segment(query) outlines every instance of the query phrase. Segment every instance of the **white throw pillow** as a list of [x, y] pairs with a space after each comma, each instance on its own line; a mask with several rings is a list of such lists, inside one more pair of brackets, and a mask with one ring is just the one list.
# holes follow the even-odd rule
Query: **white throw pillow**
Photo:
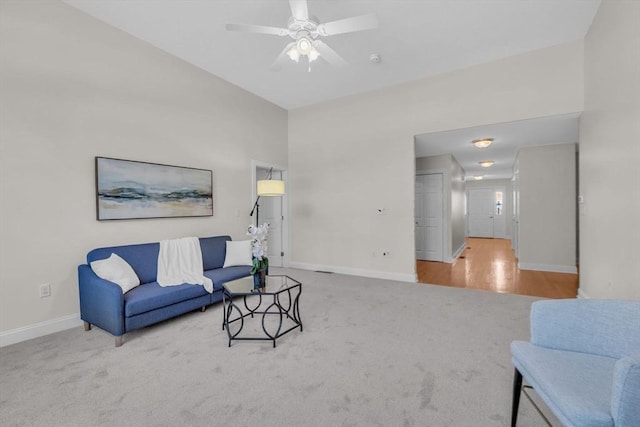
[[101, 278], [116, 283], [122, 288], [122, 292], [125, 293], [139, 285], [140, 281], [134, 270], [132, 268], [126, 261], [113, 252], [110, 257], [106, 259], [90, 262], [91, 269]]
[[251, 240], [246, 240], [244, 241], [226, 241], [226, 254], [223, 267], [252, 265], [252, 259]]

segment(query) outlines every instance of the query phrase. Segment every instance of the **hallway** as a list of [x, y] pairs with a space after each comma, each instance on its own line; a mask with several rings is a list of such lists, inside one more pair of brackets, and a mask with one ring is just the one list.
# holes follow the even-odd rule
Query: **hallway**
[[506, 239], [467, 238], [467, 247], [453, 264], [425, 261], [417, 261], [418, 282], [456, 287], [485, 290], [501, 293], [507, 293], [552, 298], [575, 298], [577, 294], [579, 276], [577, 274], [557, 273], [518, 269], [516, 259], [511, 249], [511, 241]]

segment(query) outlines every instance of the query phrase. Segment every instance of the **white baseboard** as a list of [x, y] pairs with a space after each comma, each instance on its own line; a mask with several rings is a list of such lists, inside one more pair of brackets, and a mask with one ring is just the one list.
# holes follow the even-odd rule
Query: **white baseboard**
[[3, 347], [54, 333], [80, 326], [84, 323], [80, 320], [79, 312], [71, 315], [38, 323], [2, 332], [0, 332], [0, 347]]
[[460, 255], [465, 249], [466, 247], [466, 242], [465, 242], [457, 249], [452, 257], [446, 259], [445, 262], [448, 263], [453, 263]]
[[291, 262], [288, 267], [306, 270], [319, 271], [323, 271], [341, 274], [358, 276], [381, 279], [398, 281], [416, 283], [417, 279], [416, 274], [409, 274], [395, 273], [372, 270], [367, 270], [336, 266], [323, 265], [295, 262]]
[[582, 299], [589, 299], [589, 296], [580, 288], [578, 288], [577, 298]]
[[564, 265], [550, 265], [546, 264], [526, 263], [518, 262], [518, 268], [522, 270], [530, 270], [552, 272], [564, 273], [577, 274], [578, 272], [576, 266]]

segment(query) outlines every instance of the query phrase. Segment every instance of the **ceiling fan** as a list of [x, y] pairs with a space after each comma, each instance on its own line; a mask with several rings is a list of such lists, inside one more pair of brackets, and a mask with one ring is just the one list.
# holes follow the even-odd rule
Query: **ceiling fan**
[[293, 40], [284, 48], [271, 67], [273, 69], [279, 69], [289, 59], [299, 63], [300, 57], [306, 57], [309, 65], [320, 56], [333, 66], [338, 67], [346, 65], [346, 61], [330, 47], [319, 38], [322, 37], [377, 28], [378, 22], [376, 15], [372, 14], [357, 16], [324, 23], [318, 23], [316, 18], [309, 16], [307, 0], [289, 0], [292, 15], [288, 21], [287, 28], [246, 24], [226, 24], [226, 30], [256, 33], [281, 36], [290, 36]]

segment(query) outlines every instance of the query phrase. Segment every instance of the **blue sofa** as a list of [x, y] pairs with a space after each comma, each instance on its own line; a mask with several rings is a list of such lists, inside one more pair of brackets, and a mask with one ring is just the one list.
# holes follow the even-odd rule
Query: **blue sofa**
[[[94, 325], [114, 335], [116, 346], [122, 345], [124, 334], [131, 331], [198, 309], [204, 310], [209, 305], [222, 300], [222, 283], [250, 275], [250, 266], [223, 267], [226, 253], [226, 242], [232, 239], [228, 236], [199, 238], [203, 259], [204, 275], [213, 280], [214, 292], [210, 294], [200, 285], [183, 284], [178, 286], [160, 287], [156, 281], [159, 242], [142, 244], [108, 247], [91, 250], [87, 255], [87, 263], [78, 267], [80, 310], [80, 316], [84, 323], [86, 331]], [[90, 267], [90, 262], [109, 258], [113, 252], [129, 263], [139, 278], [141, 284], [124, 294], [120, 286], [97, 276]]]

